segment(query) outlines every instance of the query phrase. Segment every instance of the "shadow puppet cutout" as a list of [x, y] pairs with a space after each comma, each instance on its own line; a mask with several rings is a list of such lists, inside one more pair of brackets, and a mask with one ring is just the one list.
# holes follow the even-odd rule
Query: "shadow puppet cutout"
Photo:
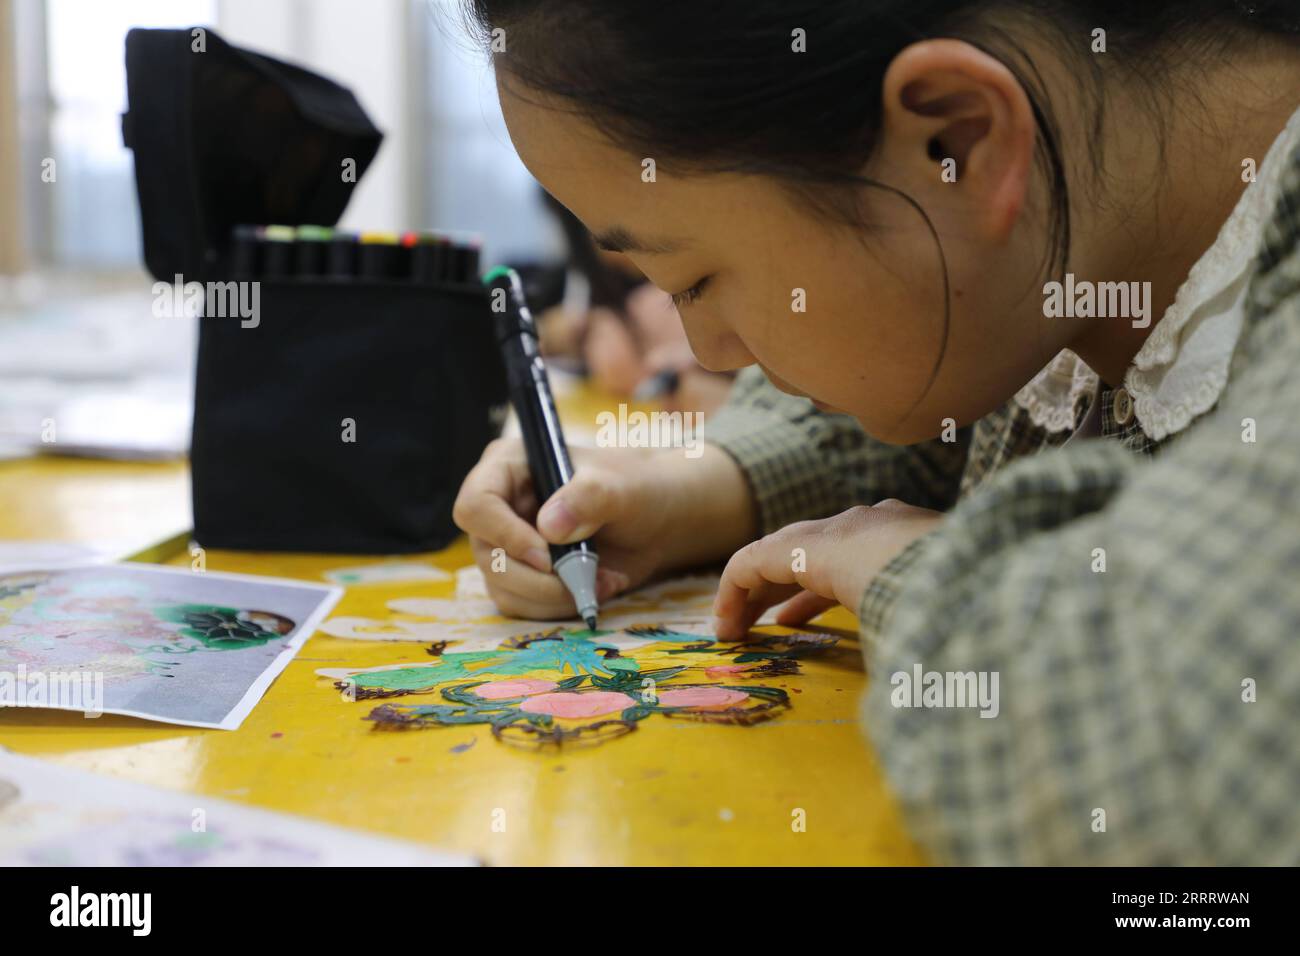
[[791, 707], [789, 695], [780, 688], [740, 681], [800, 674], [799, 657], [835, 652], [839, 637], [815, 633], [753, 634], [744, 642], [722, 642], [668, 625], [603, 632], [561, 628], [517, 635], [502, 641], [498, 649], [461, 652], [443, 650], [433, 661], [355, 670], [323, 668], [316, 673], [336, 679], [334, 685], [352, 700], [377, 700], [438, 692], [443, 703], [382, 704], [365, 716], [378, 729], [420, 729], [471, 724], [487, 724], [496, 740], [535, 749], [551, 746], [592, 745], [626, 734], [651, 715], [746, 727], [773, 718]]
[[[536, 681], [516, 697], [500, 698], [501, 685], [526, 683], [517, 681], [479, 682], [445, 688], [440, 692], [447, 704], [385, 704], [376, 708], [365, 718], [388, 730], [471, 724], [488, 724], [495, 739], [531, 749], [576, 744], [595, 744], [636, 730], [638, 722], [656, 713], [665, 716], [745, 726], [767, 720], [791, 705], [785, 690], [758, 685], [672, 684], [662, 691], [656, 689], [690, 668], [680, 667], [620, 674], [610, 678], [584, 674], [558, 682]], [[653, 681], [655, 690], [644, 690], [646, 680]], [[559, 719], [594, 723], [559, 723]]]

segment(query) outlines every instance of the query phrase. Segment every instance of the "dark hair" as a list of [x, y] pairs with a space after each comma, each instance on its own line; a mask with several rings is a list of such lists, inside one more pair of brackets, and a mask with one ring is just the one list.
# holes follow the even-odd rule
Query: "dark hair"
[[[1162, 96], [1161, 80], [1178, 58], [1222, 56], [1234, 41], [1253, 32], [1296, 33], [1300, 26], [1300, 0], [785, 0], [464, 0], [472, 27], [486, 43], [495, 27], [505, 28], [507, 52], [496, 63], [531, 89], [562, 98], [625, 150], [693, 170], [750, 172], [770, 175], [816, 199], [866, 187], [888, 190], [908, 202], [935, 232], [925, 211], [905, 194], [857, 175], [874, 151], [881, 120], [881, 84], [889, 64], [905, 47], [924, 38], [951, 37], [971, 43], [998, 59], [1015, 75], [1029, 98], [1038, 127], [1036, 160], [1046, 179], [1050, 200], [1046, 272], [1063, 271], [1070, 249], [1069, 198], [1057, 119], [1038, 68], [1020, 40], [1029, 28], [1054, 41], [1088, 82], [1079, 83], [1080, 107], [1092, 107], [1091, 127], [1100, 129], [1105, 102], [1102, 71], [1108, 63], [1143, 84], [1152, 99]], [[1090, 55], [1093, 29], [1106, 30], [1107, 56]], [[807, 52], [791, 56], [793, 29], [805, 30]]]

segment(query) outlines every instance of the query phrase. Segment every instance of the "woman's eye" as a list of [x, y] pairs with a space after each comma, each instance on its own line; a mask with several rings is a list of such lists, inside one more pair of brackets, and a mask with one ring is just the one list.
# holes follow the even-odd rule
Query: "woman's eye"
[[698, 300], [706, 287], [711, 277], [707, 276], [684, 291], [670, 294], [671, 299], [674, 306], [679, 309]]

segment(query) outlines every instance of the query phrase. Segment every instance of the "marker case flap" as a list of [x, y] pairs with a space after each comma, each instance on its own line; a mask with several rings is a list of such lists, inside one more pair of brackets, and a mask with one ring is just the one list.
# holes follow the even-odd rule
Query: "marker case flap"
[[[158, 280], [172, 281], [177, 274], [203, 282], [220, 270], [233, 225], [241, 223], [335, 224], [342, 213], [356, 184], [376, 154], [383, 137], [349, 89], [306, 69], [230, 45], [209, 29], [131, 29], [126, 38], [128, 109], [121, 118], [124, 143], [133, 151], [146, 268]], [[346, 161], [353, 162], [355, 175], [343, 175]]]

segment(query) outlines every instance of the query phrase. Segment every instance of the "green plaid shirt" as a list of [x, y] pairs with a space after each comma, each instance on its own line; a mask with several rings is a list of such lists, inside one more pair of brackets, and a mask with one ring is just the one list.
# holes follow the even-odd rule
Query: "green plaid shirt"
[[[1102, 390], [1103, 437], [1056, 448], [1067, 435], [1040, 430], [1014, 403], [977, 423], [953, 441], [898, 447], [874, 442], [849, 418], [818, 413], [807, 401], [777, 393], [755, 369], [741, 373], [730, 405], [708, 424], [707, 437], [739, 461], [755, 494], [762, 531], [889, 497], [949, 512], [937, 530], [911, 544], [875, 579], [858, 611], [872, 685], [864, 701], [865, 724], [915, 835], [939, 862], [988, 864], [1300, 864], [1300, 317], [1300, 154], [1293, 154], [1283, 173], [1280, 198], [1255, 265], [1229, 383], [1216, 408], [1158, 446], [1132, 421], [1121, 427], [1112, 411], [1118, 393]], [[999, 714], [984, 719], [976, 709], [894, 707], [890, 677], [917, 664], [925, 671], [999, 674]]]

